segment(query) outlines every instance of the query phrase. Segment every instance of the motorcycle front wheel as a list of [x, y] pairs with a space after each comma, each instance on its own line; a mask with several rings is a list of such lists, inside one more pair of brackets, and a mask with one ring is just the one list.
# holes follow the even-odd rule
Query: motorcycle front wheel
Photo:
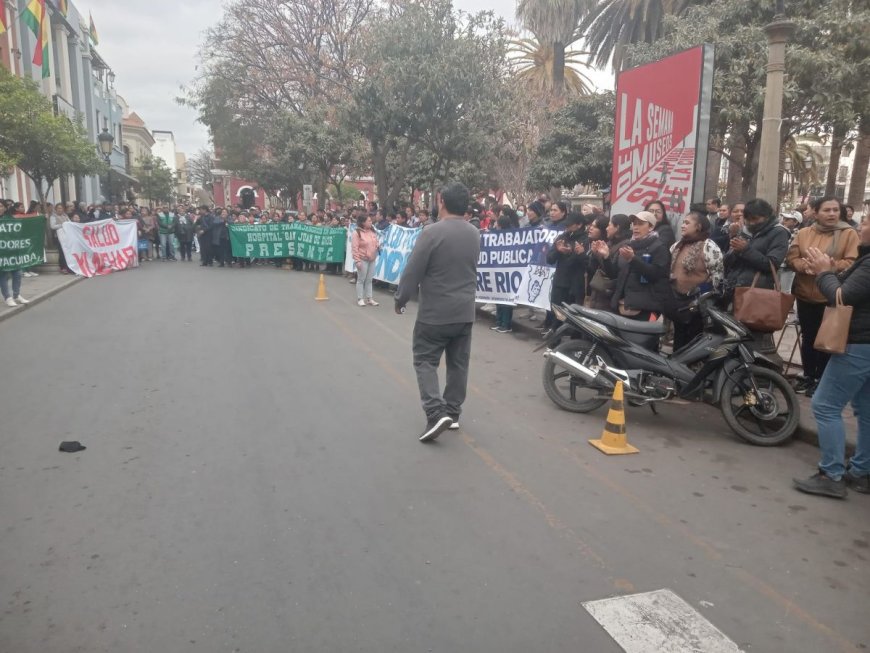
[[[565, 410], [578, 413], [588, 413], [602, 406], [608, 401], [609, 397], [602, 397], [598, 388], [590, 387], [584, 379], [574, 375], [568, 370], [546, 358], [543, 369], [543, 383], [546, 394], [556, 405]], [[576, 340], [568, 340], [556, 347], [555, 351], [582, 362], [586, 357], [591, 345], [588, 341]], [[611, 364], [611, 360], [604, 351], [598, 350], [595, 356], [600, 356], [606, 363]]]
[[[799, 421], [799, 408], [798, 399], [792, 387], [781, 374], [769, 369], [750, 365], [749, 369], [738, 369], [733, 371], [723, 386], [720, 404], [724, 419], [731, 429], [742, 438], [755, 445], [764, 446], [773, 446], [781, 444], [790, 439], [796, 431]], [[751, 376], [760, 392], [758, 397], [752, 390]]]

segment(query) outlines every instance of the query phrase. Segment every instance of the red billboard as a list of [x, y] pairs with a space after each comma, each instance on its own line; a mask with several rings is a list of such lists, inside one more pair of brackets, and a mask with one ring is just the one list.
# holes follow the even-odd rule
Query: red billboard
[[705, 45], [681, 52], [661, 60], [624, 71], [617, 77], [614, 148], [611, 196], [611, 214], [635, 214], [652, 200], [660, 200], [664, 203], [672, 223], [676, 227], [688, 211], [690, 203], [703, 201], [713, 70], [713, 48]]

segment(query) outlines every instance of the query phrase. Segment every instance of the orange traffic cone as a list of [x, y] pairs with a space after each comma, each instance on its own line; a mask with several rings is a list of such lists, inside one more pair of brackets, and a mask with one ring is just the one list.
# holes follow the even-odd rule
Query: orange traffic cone
[[325, 280], [324, 274], [320, 274], [319, 281], [315, 298], [316, 301], [325, 301], [329, 299], [327, 295]]
[[627, 443], [623, 393], [623, 385], [622, 381], [617, 381], [613, 394], [611, 404], [604, 429], [600, 439], [590, 439], [589, 443], [604, 453], [610, 455], [639, 453], [638, 449]]

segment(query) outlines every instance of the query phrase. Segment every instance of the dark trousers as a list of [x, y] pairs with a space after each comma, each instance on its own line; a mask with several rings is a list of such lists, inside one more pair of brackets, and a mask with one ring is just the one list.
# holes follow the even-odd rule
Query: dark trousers
[[191, 260], [192, 256], [192, 241], [179, 241], [180, 256], [181, 260]]
[[817, 380], [821, 378], [830, 358], [828, 354], [815, 350], [814, 345], [824, 313], [825, 304], [808, 303], [797, 299], [797, 314], [801, 329], [801, 356], [805, 377]]
[[202, 265], [212, 265], [214, 258], [214, 248], [210, 239], [206, 234], [206, 237], [200, 239], [200, 253]]
[[[428, 421], [445, 414], [459, 417], [466, 395], [471, 345], [472, 323], [457, 323], [441, 325], [431, 325], [417, 322], [414, 328], [412, 344], [414, 366], [423, 409]], [[446, 354], [446, 381], [442, 397], [438, 376], [438, 368], [443, 354]]]
[[[551, 288], [550, 301], [551, 305], [555, 305], [559, 306], [563, 303], [574, 303], [574, 299], [568, 287], [562, 287], [554, 286]], [[556, 319], [555, 314], [551, 311], [547, 311], [546, 317], [544, 323], [544, 328], [557, 328], [561, 323]]]
[[508, 329], [511, 328], [514, 306], [498, 304], [496, 307], [496, 325], [504, 329]]
[[57, 232], [54, 232], [54, 242], [57, 248], [59, 260], [59, 269], [62, 271], [68, 270], [67, 264], [64, 251], [57, 236]]
[[689, 318], [673, 319], [674, 336], [673, 351], [677, 351], [685, 345], [692, 341], [695, 337], [703, 331], [703, 318], [697, 314], [692, 314]]

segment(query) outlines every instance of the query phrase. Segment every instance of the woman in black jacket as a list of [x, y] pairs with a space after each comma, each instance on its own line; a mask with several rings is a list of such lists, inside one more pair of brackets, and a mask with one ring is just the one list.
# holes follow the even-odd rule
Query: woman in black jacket
[[672, 295], [669, 282], [670, 262], [670, 253], [654, 230], [656, 219], [652, 213], [643, 210], [631, 219], [633, 239], [618, 250], [619, 255], [614, 263], [610, 258], [610, 248], [602, 240], [594, 243], [593, 253], [602, 259], [608, 276], [617, 280], [611, 302], [611, 309], [624, 316], [639, 320], [654, 319], [669, 307]]
[[653, 200], [646, 205], [644, 210], [653, 214], [657, 222], [654, 229], [665, 246], [669, 250], [676, 241], [676, 236], [673, 228], [668, 218], [664, 204], [658, 200]]
[[787, 253], [790, 237], [789, 232], [778, 225], [777, 218], [771, 205], [763, 199], [753, 199], [746, 203], [744, 209], [744, 224], [749, 237], [741, 232], [731, 238], [729, 250], [724, 259], [726, 278], [724, 303], [729, 304], [733, 300], [734, 288], [751, 286], [757, 272], [759, 276], [756, 287], [770, 289], [775, 287], [774, 276], [784, 260]]
[[[593, 255], [589, 262], [589, 266], [592, 270], [592, 275], [590, 279], [590, 307], [595, 309], [611, 311], [611, 300], [615, 289], [618, 272], [619, 249], [628, 244], [632, 237], [630, 217], [624, 214], [616, 214], [611, 217], [606, 227], [605, 237], [602, 241], [608, 246], [609, 252], [610, 266], [606, 264], [604, 258], [595, 254], [597, 240], [589, 242]], [[612, 277], [608, 273], [608, 267], [615, 273]]]
[[[585, 274], [588, 256], [588, 244], [584, 227], [585, 223], [582, 215], [572, 212], [567, 215], [562, 222], [565, 226], [565, 230], [555, 240], [547, 255], [547, 262], [556, 267], [551, 286], [551, 304], [559, 305], [563, 303], [583, 303], [585, 296]], [[553, 328], [559, 325], [554, 321]]]
[[[807, 262], [817, 276], [816, 281], [818, 288], [831, 304], [835, 304], [837, 292], [841, 292], [842, 302], [853, 307], [845, 353], [832, 355], [812, 399], [813, 414], [817, 423], [821, 460], [816, 474], [807, 479], [794, 479], [795, 486], [798, 490], [812, 494], [842, 498], [846, 496], [848, 486], [861, 493], [870, 494], [870, 254], [864, 254], [848, 269], [838, 275], [835, 271], [835, 262], [826, 254], [815, 248], [810, 248]], [[847, 468], [845, 464], [845, 429], [841, 413], [850, 401], [858, 420], [857, 446]], [[865, 217], [861, 226], [861, 241], [863, 246], [870, 246], [870, 217]]]

